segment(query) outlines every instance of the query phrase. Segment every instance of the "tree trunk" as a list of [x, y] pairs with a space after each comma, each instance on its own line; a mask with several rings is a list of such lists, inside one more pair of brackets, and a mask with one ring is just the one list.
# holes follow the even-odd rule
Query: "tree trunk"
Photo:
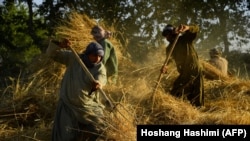
[[29, 13], [28, 26], [29, 34], [36, 43], [38, 40], [38, 38], [35, 33], [34, 28], [33, 18], [34, 14], [33, 15], [33, 11], [32, 7], [33, 9], [33, 4], [32, 0], [27, 0], [27, 4], [29, 9]]

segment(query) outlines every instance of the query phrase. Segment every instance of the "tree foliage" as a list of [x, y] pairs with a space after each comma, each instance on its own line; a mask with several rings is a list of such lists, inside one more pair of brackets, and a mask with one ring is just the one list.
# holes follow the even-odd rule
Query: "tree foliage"
[[103, 0], [95, 1], [88, 0], [72, 1], [67, 1], [61, 0], [61, 2], [68, 5], [68, 8], [73, 9], [80, 12], [85, 13], [91, 17], [98, 19], [103, 19], [108, 23], [114, 26], [119, 33], [122, 33], [120, 39], [123, 43], [128, 45], [129, 52], [136, 56], [141, 56], [140, 52], [144, 54], [149, 51], [148, 48], [155, 47], [166, 43], [162, 41], [161, 33], [162, 27], [168, 23], [178, 26], [180, 24], [198, 24], [201, 28], [199, 39], [198, 48], [207, 49], [215, 47], [220, 47], [224, 49], [225, 53], [227, 53], [233, 48], [239, 48], [244, 45], [247, 44], [249, 36], [249, 14], [245, 14], [250, 11], [247, 7], [249, 2], [245, 0], [235, 0], [231, 1], [221, 0], [205, 0], [201, 1], [183, 0], [177, 1], [171, 0], [167, 1], [163, 0], [150, 0], [146, 1], [140, 0], [130, 0], [110, 1], [108, 2]]
[[[134, 61], [139, 60], [143, 60], [143, 56], [152, 50], [166, 44], [165, 40], [161, 35], [161, 31], [164, 26], [169, 23], [177, 26], [180, 24], [198, 24], [201, 29], [200, 33], [197, 39], [197, 48], [200, 50], [207, 50], [214, 47], [219, 47], [223, 48], [225, 53], [229, 53], [231, 49], [239, 49], [249, 43], [249, 29], [250, 25], [249, 18], [250, 14], [249, 1], [245, 0], [203, 0], [199, 1], [187, 0], [181, 0], [177, 1], [173, 0], [123, 0], [63, 0], [44, 0], [42, 4], [37, 5], [31, 0], [21, 0], [17, 1], [11, 0], [6, 0], [1, 9], [1, 20], [3, 20], [1, 30], [2, 34], [1, 43], [4, 47], [1, 52], [8, 52], [7, 50], [16, 51], [18, 49], [23, 51], [29, 48], [34, 48], [38, 47], [42, 49], [41, 45], [41, 40], [48, 36], [55, 34], [54, 28], [63, 20], [67, 18], [67, 13], [74, 11], [85, 14], [99, 22], [100, 20], [114, 29], [116, 36], [128, 51]], [[21, 13], [18, 3], [27, 3]], [[26, 41], [19, 44], [17, 40]], [[10, 6], [15, 9], [11, 11]], [[6, 29], [12, 29], [7, 32]], [[7, 56], [2, 53], [0, 55]], [[19, 47], [23, 44], [24, 47]], [[15, 24], [8, 24], [10, 23], [17, 23]]]
[[[5, 72], [5, 76], [7, 72], [10, 76], [10, 74], [18, 74], [19, 71], [27, 64], [32, 60], [32, 58], [41, 52], [39, 48], [38, 47], [38, 43], [36, 44], [34, 39], [31, 35], [35, 34], [37, 38], [38, 37], [42, 38], [46, 32], [46, 31], [36, 28], [36, 30], [32, 31], [30, 31], [28, 21], [29, 23], [29, 19], [28, 10], [26, 6], [22, 4], [16, 4], [7, 2], [4, 7], [3, 5], [0, 10], [1, 14], [0, 33], [0, 54], [3, 58], [3, 65]], [[32, 25], [35, 27], [38, 25], [34, 24]]]

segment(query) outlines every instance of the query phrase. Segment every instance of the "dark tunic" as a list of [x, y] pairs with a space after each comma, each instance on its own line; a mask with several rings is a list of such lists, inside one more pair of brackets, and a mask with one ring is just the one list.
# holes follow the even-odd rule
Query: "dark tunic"
[[[175, 81], [173, 85], [172, 89], [170, 93], [178, 97], [186, 97], [192, 104], [196, 106], [200, 106], [204, 105], [204, 86], [203, 81], [202, 68], [200, 64], [199, 63], [198, 56], [194, 48], [194, 44], [193, 42], [196, 37], [199, 30], [199, 26], [190, 26], [190, 29], [187, 31], [181, 36], [179, 38], [176, 44], [172, 53], [172, 57], [174, 60], [176, 64], [177, 69], [179, 73], [178, 77]], [[170, 42], [169, 46], [167, 48], [167, 53], [168, 53], [173, 43], [174, 42]]]

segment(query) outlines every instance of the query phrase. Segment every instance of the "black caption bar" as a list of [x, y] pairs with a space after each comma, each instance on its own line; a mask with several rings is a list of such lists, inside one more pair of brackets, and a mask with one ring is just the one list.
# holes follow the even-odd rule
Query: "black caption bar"
[[175, 141], [185, 140], [192, 139], [211, 139], [214, 141], [218, 140], [233, 141], [250, 141], [250, 125], [137, 125], [137, 141], [144, 141], [147, 139], [151, 140], [164, 141], [168, 140]]

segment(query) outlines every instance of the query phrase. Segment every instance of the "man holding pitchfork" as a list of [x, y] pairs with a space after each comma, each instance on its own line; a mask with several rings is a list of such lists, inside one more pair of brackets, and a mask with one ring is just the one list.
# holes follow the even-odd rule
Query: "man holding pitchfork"
[[[173, 25], [168, 25], [163, 29], [162, 34], [166, 39], [170, 43], [166, 49], [166, 54], [172, 57], [176, 65], [179, 76], [174, 82], [173, 86], [170, 92], [172, 95], [186, 99], [193, 105], [199, 107], [204, 105], [204, 88], [202, 70], [201, 64], [199, 62], [198, 56], [196, 51], [194, 47], [194, 41], [200, 28], [196, 25], [185, 25], [181, 24], [181, 25], [177, 27], [171, 26]], [[161, 69], [161, 73], [167, 73], [167, 63], [165, 63]]]

